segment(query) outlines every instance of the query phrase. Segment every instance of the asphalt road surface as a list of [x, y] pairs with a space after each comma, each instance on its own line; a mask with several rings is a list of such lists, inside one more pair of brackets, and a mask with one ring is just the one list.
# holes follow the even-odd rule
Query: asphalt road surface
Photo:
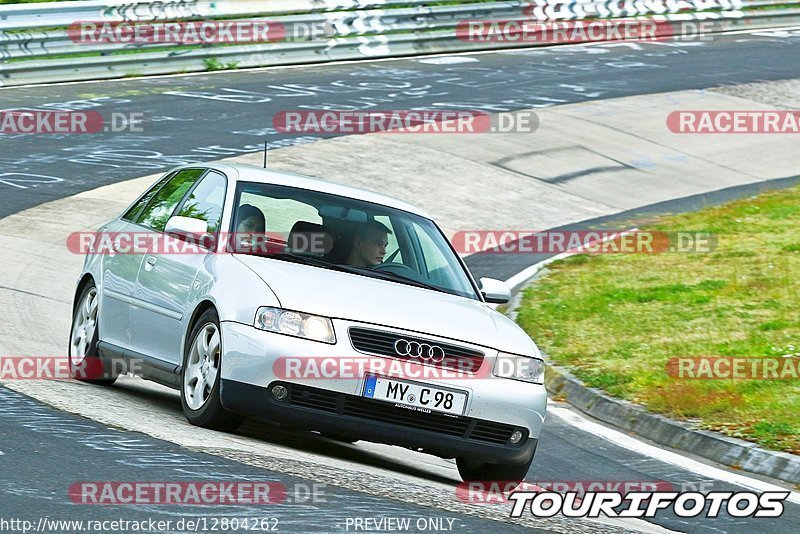
[[[454, 532], [531, 532], [528, 528], [421, 507], [322, 484], [257, 468], [208, 454], [196, 452], [140, 434], [109, 428], [89, 420], [64, 413], [0, 387], [0, 442], [3, 448], [0, 463], [0, 518], [29, 521], [43, 532], [77, 532], [90, 527], [89, 521], [141, 521], [172, 522], [163, 532], [183, 532], [188, 521], [223, 530], [223, 521], [238, 521], [261, 531], [300, 532], [346, 531], [350, 520], [352, 530], [356, 518], [374, 517], [376, 509], [385, 517], [434, 520], [446, 525]], [[102, 491], [83, 493], [70, 490], [80, 484], [100, 484], [104, 481], [210, 483], [217, 482], [270, 483], [274, 501], [257, 504], [172, 505], [164, 504], [93, 504], [94, 500], [108, 502]], [[46, 518], [47, 524], [39, 524], [40, 518]]]
[[[735, 35], [697, 46], [679, 46], [673, 43], [627, 44], [501, 52], [481, 55], [480, 63], [437, 64], [413, 59], [385, 62], [364, 62], [295, 69], [279, 69], [0, 90], [2, 108], [71, 109], [99, 110], [102, 114], [138, 112], [145, 115], [144, 133], [109, 132], [83, 136], [0, 136], [0, 217], [49, 201], [103, 185], [161, 171], [183, 163], [207, 161], [260, 150], [265, 139], [274, 147], [314, 141], [321, 137], [285, 136], [272, 129], [272, 114], [284, 109], [476, 109], [494, 112], [650, 93], [795, 77], [800, 71], [800, 36], [787, 37]], [[63, 489], [78, 480], [94, 480], [208, 477], [216, 473], [296, 484], [291, 477], [197, 453], [141, 435], [106, 428], [43, 406], [0, 387], [3, 408], [0, 412], [0, 516], [67, 517], [76, 510]], [[680, 489], [729, 489], [731, 485], [630, 450], [550, 415], [529, 481], [592, 480], [661, 481]], [[278, 517], [282, 531], [343, 530], [342, 518], [375, 513], [427, 518], [438, 512], [331, 487], [329, 501], [309, 507], [289, 504], [265, 510], [214, 510], [212, 514]], [[791, 503], [781, 519], [682, 519], [666, 513], [652, 521], [667, 528], [690, 532], [800, 532], [800, 507]], [[175, 455], [175, 464], [142, 463], [135, 452], [103, 449], [107, 433], [141, 442], [142, 448]], [[474, 268], [508, 277], [542, 258], [505, 256], [470, 259]], [[459, 515], [464, 531], [508, 531], [510, 527]], [[177, 518], [203, 512], [158, 507], [134, 512], [162, 518]], [[80, 517], [117, 519], [123, 507], [92, 507], [91, 514], [80, 509]], [[696, 199], [681, 204], [655, 207], [655, 211], [691, 209]], [[725, 198], [752, 193], [753, 189], [739, 188], [722, 194]], [[258, 435], [258, 426], [244, 430]]]
[[262, 150], [266, 140], [272, 148], [317, 140], [320, 136], [299, 136], [275, 132], [272, 122], [273, 114], [286, 109], [475, 109], [489, 113], [643, 94], [705, 88], [721, 85], [792, 78], [800, 73], [800, 32], [796, 35], [776, 37], [741, 34], [722, 37], [712, 43], [621, 43], [507, 51], [480, 55], [480, 63], [433, 64], [416, 59], [324, 65], [312, 67], [219, 73], [196, 76], [175, 76], [49, 86], [0, 89], [0, 106], [7, 109], [80, 110], [98, 111], [110, 124], [113, 113], [142, 113], [145, 120], [142, 133], [106, 132], [82, 135], [0, 135], [0, 218], [41, 203], [114, 182], [163, 171], [180, 164], [214, 160]]

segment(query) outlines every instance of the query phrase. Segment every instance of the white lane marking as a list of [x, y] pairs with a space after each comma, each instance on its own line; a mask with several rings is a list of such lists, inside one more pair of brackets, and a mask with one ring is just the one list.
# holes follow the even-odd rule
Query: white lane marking
[[[454, 56], [464, 56], [511, 53], [516, 50], [543, 49], [551, 49], [555, 48], [566, 49], [580, 47], [586, 47], [607, 44], [608, 40], [592, 42], [554, 45], [544, 47], [540, 46], [521, 47], [514, 49], [495, 49], [475, 51], [469, 51], [454, 53], [436, 53], [424, 55], [369, 59], [365, 58], [328, 62], [298, 65], [280, 65], [242, 69], [237, 72], [258, 72], [283, 69], [287, 70], [319, 68], [335, 65], [340, 65], [417, 60], [427, 58]], [[82, 84], [113, 83], [124, 81], [147, 79], [158, 79], [176, 77], [205, 76], [211, 76], [223, 74], [230, 74], [235, 71], [225, 70], [209, 71], [133, 77], [123, 79], [117, 78], [98, 80], [88, 80], [65, 82], [48, 83], [47, 86], [58, 86]], [[774, 28], [746, 29], [727, 32], [723, 32], [723, 35], [752, 34], [762, 32], [788, 29], [779, 26]], [[31, 87], [39, 87], [44, 84], [29, 84], [25, 85], [0, 86], [0, 90]]]
[[543, 268], [555, 261], [571, 256], [574, 253], [564, 252], [530, 266], [517, 274], [506, 280], [506, 282], [513, 291], [518, 286], [524, 283], [531, 278]]
[[[645, 443], [622, 432], [604, 426], [589, 420], [582, 416], [566, 408], [548, 405], [548, 413], [556, 416], [564, 422], [591, 434], [598, 436], [627, 449], [698, 474], [761, 492], [772, 491], [790, 491], [785, 488], [763, 481], [714, 467], [673, 452]], [[800, 505], [800, 493], [792, 491], [786, 500]]]
[[441, 57], [435, 57], [424, 59], [418, 60], [418, 63], [441, 65], [455, 64], [473, 62], [479, 62], [479, 59], [467, 56], [443, 56]]

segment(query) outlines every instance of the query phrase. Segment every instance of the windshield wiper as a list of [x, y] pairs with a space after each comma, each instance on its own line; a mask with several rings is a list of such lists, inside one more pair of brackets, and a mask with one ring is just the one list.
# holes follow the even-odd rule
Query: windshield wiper
[[308, 265], [316, 266], [329, 269], [352, 273], [361, 274], [361, 270], [357, 268], [333, 263], [313, 257], [307, 256], [303, 256], [291, 253], [274, 253], [262, 257], [288, 261]]
[[390, 271], [384, 271], [368, 269], [363, 270], [373, 274], [377, 274], [384, 278], [396, 280], [411, 285], [449, 294], [451, 293], [439, 287], [397, 273]]
[[333, 263], [313, 257], [307, 256], [303, 256], [291, 253], [275, 253], [263, 257], [295, 262], [302, 264], [316, 266], [328, 269], [355, 274], [359, 274], [375, 278], [397, 281], [405, 284], [428, 289], [448, 294], [452, 294], [441, 288], [394, 272], [377, 270], [370, 268], [345, 265]]

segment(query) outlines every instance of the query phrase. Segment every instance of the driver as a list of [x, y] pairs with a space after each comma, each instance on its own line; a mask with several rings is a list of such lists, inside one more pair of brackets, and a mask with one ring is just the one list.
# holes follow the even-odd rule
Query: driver
[[393, 232], [382, 223], [373, 220], [359, 225], [355, 233], [352, 250], [346, 259], [346, 265], [365, 267], [372, 267], [381, 264], [384, 260], [388, 243], [388, 236]]
[[236, 251], [243, 252], [255, 252], [257, 248], [263, 247], [263, 240], [265, 239], [266, 223], [264, 214], [258, 207], [248, 204], [243, 204], [238, 208], [237, 215], [237, 223], [235, 237], [235, 243]]

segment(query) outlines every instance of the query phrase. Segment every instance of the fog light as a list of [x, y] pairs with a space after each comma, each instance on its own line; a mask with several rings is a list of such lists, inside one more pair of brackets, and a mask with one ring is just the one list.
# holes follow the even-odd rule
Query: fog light
[[276, 385], [272, 387], [271, 392], [275, 400], [281, 401], [287, 398], [288, 394], [288, 390], [285, 386], [281, 385]]
[[522, 431], [517, 430], [512, 433], [512, 434], [510, 438], [510, 443], [515, 444], [516, 444], [522, 439], [523, 435]]

